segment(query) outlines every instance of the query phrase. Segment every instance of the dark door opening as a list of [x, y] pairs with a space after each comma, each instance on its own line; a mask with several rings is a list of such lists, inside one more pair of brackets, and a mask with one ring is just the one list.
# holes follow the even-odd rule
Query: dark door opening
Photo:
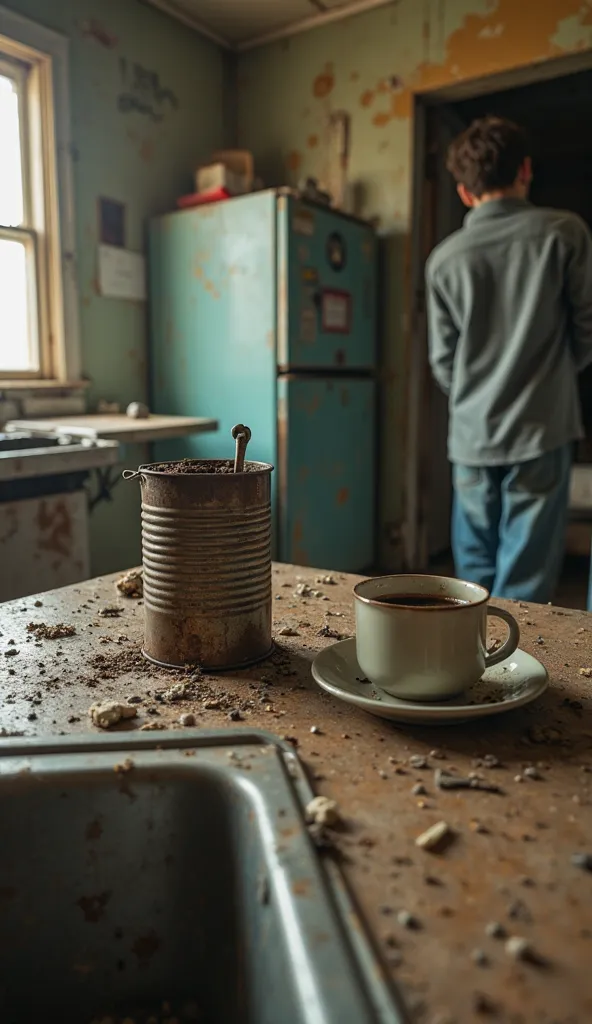
[[[455, 187], [444, 165], [446, 149], [451, 139], [475, 118], [490, 114], [511, 118], [527, 129], [531, 141], [534, 175], [530, 198], [537, 205], [566, 209], [578, 213], [592, 227], [592, 93], [592, 70], [580, 70], [562, 76], [451, 102], [429, 104], [425, 109], [426, 157], [422, 191], [425, 230], [424, 239], [425, 257], [437, 242], [461, 226], [466, 211], [457, 197]], [[440, 563], [448, 557], [451, 497], [450, 472], [445, 453], [446, 407], [431, 380], [425, 380], [427, 423], [422, 448], [423, 470], [420, 484], [423, 488], [424, 550], [428, 564]], [[568, 550], [583, 556], [589, 553], [592, 518], [592, 366], [580, 376], [580, 391], [586, 434], [578, 448], [574, 478]]]

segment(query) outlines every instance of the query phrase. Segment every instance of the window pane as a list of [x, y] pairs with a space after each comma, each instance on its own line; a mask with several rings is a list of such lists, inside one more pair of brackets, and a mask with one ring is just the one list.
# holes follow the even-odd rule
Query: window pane
[[27, 253], [25, 243], [0, 238], [0, 308], [1, 312], [0, 331], [0, 371], [29, 371], [38, 369], [34, 353], [34, 343], [31, 333], [29, 315], [29, 292], [27, 276]]
[[16, 84], [8, 77], [0, 74], [0, 224], [7, 226], [18, 226], [23, 224], [23, 193], [19, 115], [19, 100]]

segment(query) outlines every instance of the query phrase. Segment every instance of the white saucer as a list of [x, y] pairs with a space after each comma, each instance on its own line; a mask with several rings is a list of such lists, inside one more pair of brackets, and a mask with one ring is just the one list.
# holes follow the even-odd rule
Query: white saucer
[[449, 724], [489, 716], [516, 709], [538, 698], [548, 686], [548, 674], [543, 665], [533, 657], [519, 649], [507, 660], [487, 670], [481, 679], [459, 696], [444, 702], [422, 703], [399, 699], [363, 680], [363, 675], [357, 663], [355, 638], [350, 638], [328, 647], [317, 656], [312, 665], [312, 674], [318, 685], [337, 698], [380, 717], [400, 722], [423, 724]]

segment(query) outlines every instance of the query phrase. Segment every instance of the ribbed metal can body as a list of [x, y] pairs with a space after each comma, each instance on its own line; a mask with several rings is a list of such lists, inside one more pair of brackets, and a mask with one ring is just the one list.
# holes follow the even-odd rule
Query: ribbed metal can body
[[[206, 669], [219, 670], [248, 665], [266, 657], [271, 652], [271, 465], [247, 462], [244, 473], [232, 474], [230, 462], [203, 463], [204, 472], [184, 473], [163, 472], [157, 464], [139, 467], [142, 491], [142, 544], [145, 614], [144, 654], [153, 661], [170, 666], [197, 664]], [[218, 471], [207, 472], [217, 465]]]

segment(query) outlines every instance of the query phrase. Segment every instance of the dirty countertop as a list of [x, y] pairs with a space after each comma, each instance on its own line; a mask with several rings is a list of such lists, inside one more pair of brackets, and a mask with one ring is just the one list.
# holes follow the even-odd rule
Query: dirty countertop
[[[471, 1024], [483, 1020], [514, 1024], [588, 1024], [592, 1019], [592, 642], [592, 615], [548, 606], [508, 605], [520, 622], [523, 648], [545, 663], [552, 683], [543, 697], [528, 708], [470, 724], [432, 728], [399, 727], [339, 703], [315, 687], [309, 668], [316, 651], [353, 632], [352, 576], [329, 575], [291, 566], [274, 566], [275, 656], [256, 668], [222, 677], [161, 670], [144, 661], [140, 652], [143, 624], [142, 600], [122, 596], [113, 576], [0, 605], [0, 727], [3, 735], [41, 736], [91, 731], [89, 707], [102, 700], [131, 699], [139, 714], [122, 727], [181, 728], [181, 716], [194, 716], [197, 727], [264, 728], [291, 741], [311, 773], [318, 792], [336, 798], [346, 823], [336, 840], [345, 872], [414, 1020], [424, 1024]], [[466, 776], [473, 772], [499, 787], [499, 793], [470, 789], [440, 791], [433, 783], [437, 768]], [[454, 829], [454, 840], [442, 853], [417, 848], [415, 837], [440, 820]], [[527, 940], [526, 959], [515, 958], [505, 945], [513, 936]], [[319, 596], [294, 596], [298, 582], [309, 583]], [[75, 629], [51, 631], [58, 623]]]

